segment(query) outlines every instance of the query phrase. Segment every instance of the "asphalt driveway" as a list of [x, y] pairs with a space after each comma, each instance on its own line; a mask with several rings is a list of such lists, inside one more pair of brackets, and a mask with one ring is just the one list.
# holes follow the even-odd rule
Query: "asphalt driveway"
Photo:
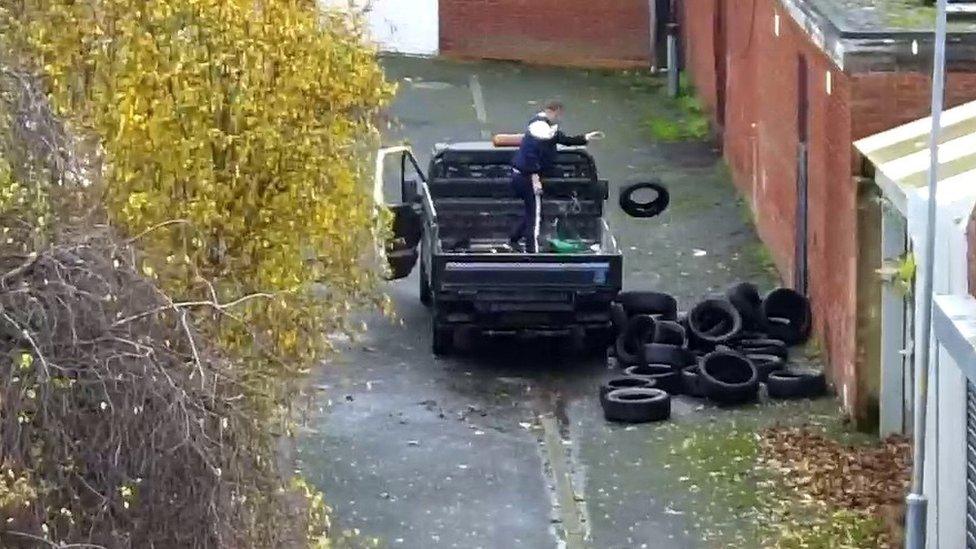
[[[317, 374], [312, 413], [297, 450], [298, 468], [324, 491], [340, 526], [380, 540], [381, 545], [409, 547], [649, 547], [674, 548], [702, 546], [700, 530], [689, 518], [688, 507], [705, 505], [675, 492], [667, 481], [670, 432], [714, 419], [720, 413], [692, 400], [676, 400], [670, 424], [623, 427], [607, 424], [602, 418], [596, 392], [608, 369], [600, 358], [564, 357], [550, 347], [530, 348], [503, 340], [488, 341], [466, 355], [436, 360], [430, 352], [428, 311], [419, 303], [417, 274], [389, 285], [400, 321], [369, 317], [367, 334]], [[652, 95], [629, 76], [609, 73], [534, 68], [510, 64], [446, 62], [426, 59], [392, 58], [385, 61], [388, 73], [400, 86], [385, 144], [409, 141], [425, 163], [435, 142], [470, 140], [495, 132], [517, 132], [545, 99], [558, 96], [567, 106], [566, 130], [604, 130], [608, 138], [591, 147], [603, 176], [612, 182], [608, 219], [625, 254], [625, 288], [667, 290], [686, 308], [696, 299], [742, 279], [771, 283], [754, 232], [748, 224], [717, 153], [705, 144], [672, 145], [653, 142], [643, 122]], [[641, 220], [626, 217], [616, 204], [617, 188], [653, 177], [662, 179], [672, 192], [672, 208], [657, 219]]]

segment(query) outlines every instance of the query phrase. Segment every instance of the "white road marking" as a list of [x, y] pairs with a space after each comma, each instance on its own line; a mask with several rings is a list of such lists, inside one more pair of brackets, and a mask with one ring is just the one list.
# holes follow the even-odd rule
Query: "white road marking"
[[477, 75], [472, 74], [470, 77], [470, 87], [477, 118], [481, 125], [481, 135], [483, 139], [488, 139], [490, 136], [487, 126], [487, 115], [482, 88]]
[[552, 485], [553, 518], [558, 518], [561, 532], [560, 547], [567, 549], [585, 549], [589, 537], [586, 502], [573, 484], [572, 467], [564, 443], [559, 432], [558, 421], [554, 415], [547, 413], [540, 416], [540, 422], [543, 429], [542, 444], [545, 459], [548, 466], [546, 472]]

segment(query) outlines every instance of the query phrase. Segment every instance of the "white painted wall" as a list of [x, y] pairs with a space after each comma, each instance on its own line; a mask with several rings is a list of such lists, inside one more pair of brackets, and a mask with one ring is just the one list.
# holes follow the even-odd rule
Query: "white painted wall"
[[[929, 499], [927, 534], [928, 548], [965, 548], [966, 505], [966, 378], [952, 357], [941, 348], [937, 348], [930, 358], [929, 370], [928, 403], [924, 492]], [[938, 195], [939, 207], [933, 285], [934, 293], [944, 295], [968, 295], [968, 247], [965, 234], [971, 212], [976, 204], [976, 190], [966, 181], [948, 179], [940, 182]], [[923, 266], [928, 259], [924, 252], [926, 211], [928, 195], [926, 188], [921, 188], [907, 194], [907, 209], [908, 233], [914, 242], [918, 269], [917, 289], [923, 287]], [[915, 342], [923, 340], [919, 322], [916, 322]], [[916, 294], [916, 311], [920, 310], [921, 296]], [[924, 366], [916, 361], [916, 370]]]
[[369, 26], [371, 37], [383, 51], [420, 55], [437, 55], [439, 46], [439, 23], [438, 0], [320, 0], [321, 4], [328, 8], [349, 9], [359, 11], [366, 11], [366, 18]]

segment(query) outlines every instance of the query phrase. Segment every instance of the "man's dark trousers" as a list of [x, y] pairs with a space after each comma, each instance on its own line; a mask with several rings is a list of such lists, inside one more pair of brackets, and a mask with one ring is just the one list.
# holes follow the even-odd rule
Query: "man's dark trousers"
[[514, 245], [524, 238], [527, 251], [534, 253], [538, 252], [538, 235], [540, 219], [539, 196], [534, 193], [531, 176], [516, 172], [513, 176], [511, 183], [514, 192], [517, 197], [523, 200], [524, 208], [521, 218], [511, 237], [511, 241]]

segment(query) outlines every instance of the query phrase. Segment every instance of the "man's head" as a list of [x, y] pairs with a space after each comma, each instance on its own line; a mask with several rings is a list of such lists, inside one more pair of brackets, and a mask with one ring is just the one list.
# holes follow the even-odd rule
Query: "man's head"
[[545, 103], [544, 111], [549, 119], [553, 121], [559, 121], [564, 113], [564, 106], [562, 102], [558, 100], [550, 100]]

